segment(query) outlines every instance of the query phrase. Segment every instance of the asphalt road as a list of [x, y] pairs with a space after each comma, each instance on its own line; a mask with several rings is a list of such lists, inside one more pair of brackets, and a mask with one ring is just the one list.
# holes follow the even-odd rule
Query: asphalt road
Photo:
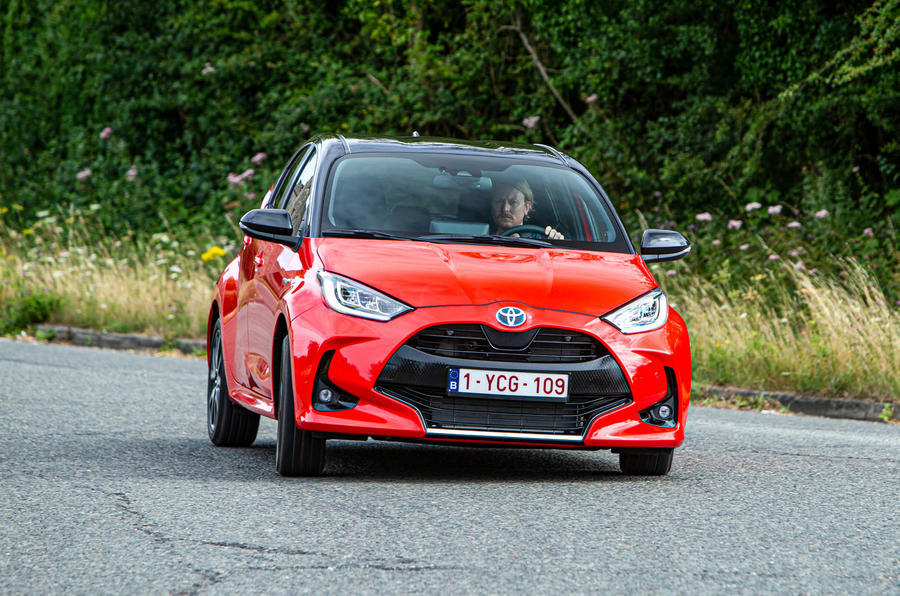
[[205, 361], [0, 340], [0, 593], [197, 593], [394, 592], [501, 593], [549, 591], [634, 593], [744, 592], [900, 594], [900, 533], [897, 516], [900, 496], [900, 425], [692, 408], [686, 446], [678, 451], [669, 477], [631, 478], [619, 475], [616, 456], [603, 452], [467, 449], [388, 443], [330, 442], [326, 476], [314, 479], [283, 479], [274, 470], [274, 422], [264, 420], [256, 445], [246, 449], [216, 449], [205, 436]]

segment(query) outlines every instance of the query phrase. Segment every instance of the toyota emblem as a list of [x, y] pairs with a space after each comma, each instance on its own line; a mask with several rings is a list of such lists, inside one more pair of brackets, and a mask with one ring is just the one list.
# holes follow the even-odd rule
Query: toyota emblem
[[502, 308], [497, 311], [496, 316], [497, 321], [501, 324], [508, 327], [516, 327], [525, 323], [526, 319], [526, 314], [522, 309], [515, 307], [508, 306]]

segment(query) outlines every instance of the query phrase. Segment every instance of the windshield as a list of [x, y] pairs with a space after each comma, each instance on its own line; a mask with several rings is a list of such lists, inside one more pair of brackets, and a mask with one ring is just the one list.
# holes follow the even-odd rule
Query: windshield
[[422, 153], [414, 154], [351, 155], [341, 158], [332, 169], [321, 214], [322, 235], [434, 241], [509, 244], [537, 247], [556, 246], [628, 253], [630, 249], [606, 203], [579, 173], [561, 166], [510, 158]]

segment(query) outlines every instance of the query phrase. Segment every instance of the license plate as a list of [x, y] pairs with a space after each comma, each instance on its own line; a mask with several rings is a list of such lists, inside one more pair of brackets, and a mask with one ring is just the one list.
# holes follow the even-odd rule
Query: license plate
[[568, 395], [568, 374], [538, 373], [457, 368], [450, 368], [447, 389], [449, 395], [490, 395], [565, 400]]

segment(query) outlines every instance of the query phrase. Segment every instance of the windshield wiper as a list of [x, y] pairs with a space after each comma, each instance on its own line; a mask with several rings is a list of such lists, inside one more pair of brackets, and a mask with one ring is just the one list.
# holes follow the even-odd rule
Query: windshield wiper
[[432, 242], [455, 243], [500, 244], [514, 246], [522, 246], [534, 248], [538, 248], [553, 247], [552, 243], [542, 240], [510, 236], [492, 235], [439, 234], [428, 234], [419, 237], [419, 239]]
[[422, 240], [420, 237], [388, 233], [374, 230], [354, 229], [331, 229], [322, 231], [323, 236], [362, 238], [387, 239], [392, 240], [409, 240], [418, 241]]

